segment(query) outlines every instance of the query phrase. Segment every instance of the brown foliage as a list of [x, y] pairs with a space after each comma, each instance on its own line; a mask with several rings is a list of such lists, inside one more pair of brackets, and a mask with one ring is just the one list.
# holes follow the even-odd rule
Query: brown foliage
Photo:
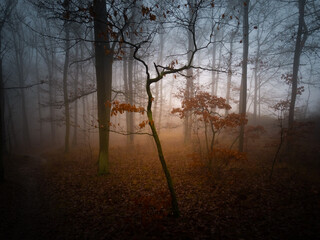
[[113, 103], [107, 102], [105, 103], [106, 107], [112, 107], [111, 110], [111, 116], [116, 116], [119, 112], [119, 114], [123, 114], [125, 112], [136, 112], [142, 114], [144, 114], [145, 110], [143, 107], [137, 107], [128, 103], [121, 103], [118, 101], [111, 102]]
[[182, 108], [174, 108], [171, 113], [175, 114], [175, 113], [179, 114], [180, 118], [184, 118], [188, 112], [190, 112], [195, 115], [199, 117], [197, 120], [212, 124], [216, 131], [229, 127], [233, 128], [247, 123], [247, 119], [243, 116], [239, 114], [233, 113], [223, 116], [219, 114], [218, 109], [223, 109], [228, 110], [232, 109], [230, 105], [226, 103], [226, 99], [212, 95], [207, 92], [201, 91], [197, 91], [194, 97], [188, 98], [184, 97], [182, 101]]

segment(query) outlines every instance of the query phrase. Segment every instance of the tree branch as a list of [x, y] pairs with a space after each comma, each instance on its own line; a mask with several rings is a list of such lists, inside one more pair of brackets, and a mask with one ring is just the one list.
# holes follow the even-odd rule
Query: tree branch
[[44, 81], [39, 81], [41, 82], [25, 86], [9, 87], [5, 87], [1, 89], [5, 90], [9, 90], [24, 89], [29, 88], [39, 85], [47, 83], [46, 84], [48, 83]]

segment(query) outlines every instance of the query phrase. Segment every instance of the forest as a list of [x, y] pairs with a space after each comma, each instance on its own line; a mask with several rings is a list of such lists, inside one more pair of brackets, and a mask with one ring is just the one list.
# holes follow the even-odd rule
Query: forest
[[314, 0], [36, 0], [0, 0], [0, 239], [7, 239], [200, 239], [320, 239], [320, 0]]

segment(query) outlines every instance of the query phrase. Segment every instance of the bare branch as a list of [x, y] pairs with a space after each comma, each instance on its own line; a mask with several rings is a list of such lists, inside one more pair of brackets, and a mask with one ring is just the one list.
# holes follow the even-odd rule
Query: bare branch
[[41, 82], [25, 86], [9, 87], [5, 87], [1, 89], [8, 90], [12, 90], [21, 89], [25, 89], [33, 87], [39, 85], [47, 83], [46, 84], [48, 83], [44, 81], [39, 81]]

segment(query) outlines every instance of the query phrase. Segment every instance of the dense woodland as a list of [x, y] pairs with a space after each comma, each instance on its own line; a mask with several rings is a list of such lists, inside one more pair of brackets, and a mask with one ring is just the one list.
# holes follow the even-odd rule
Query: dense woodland
[[148, 0], [1, 0], [0, 5], [0, 134], [1, 148], [0, 173], [0, 239], [319, 239], [320, 233], [320, 34], [320, 0], [225, 0]]

